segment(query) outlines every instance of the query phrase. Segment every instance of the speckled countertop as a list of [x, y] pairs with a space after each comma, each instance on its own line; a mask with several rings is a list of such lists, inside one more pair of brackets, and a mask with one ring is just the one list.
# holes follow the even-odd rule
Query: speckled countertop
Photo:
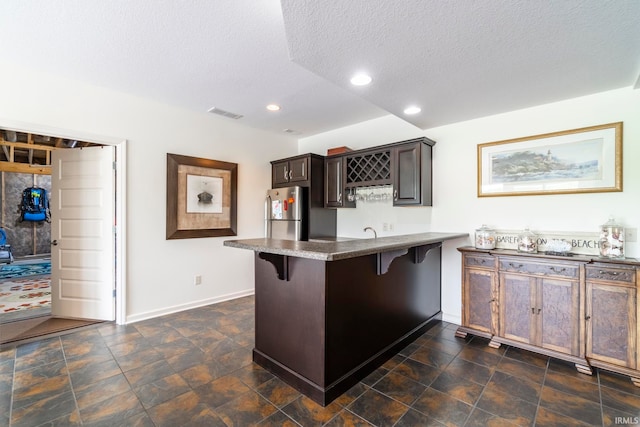
[[255, 239], [233, 240], [224, 241], [224, 246], [275, 254], [327, 261], [332, 261], [351, 258], [388, 251], [413, 247], [455, 239], [467, 237], [468, 233], [439, 233], [433, 232], [364, 239], [346, 239], [340, 238], [328, 240], [297, 241], [260, 238]]

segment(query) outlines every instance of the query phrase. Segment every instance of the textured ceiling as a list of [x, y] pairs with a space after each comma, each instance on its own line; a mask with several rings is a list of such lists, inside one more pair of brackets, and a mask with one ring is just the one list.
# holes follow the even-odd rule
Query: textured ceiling
[[[298, 136], [306, 136], [393, 113], [422, 129], [617, 88], [633, 86], [640, 76], [640, 1], [634, 0], [499, 0], [357, 0], [341, 1], [319, 0], [110, 0], [22, 0], [0, 2], [0, 59], [5, 67], [13, 63], [204, 113], [213, 106], [244, 116], [236, 122], [278, 133], [290, 128]], [[347, 80], [358, 69], [370, 72], [374, 80], [369, 87], [352, 87]], [[409, 118], [401, 112], [408, 103], [421, 105], [423, 113]], [[273, 114], [265, 109], [266, 103], [280, 103], [282, 110]]]

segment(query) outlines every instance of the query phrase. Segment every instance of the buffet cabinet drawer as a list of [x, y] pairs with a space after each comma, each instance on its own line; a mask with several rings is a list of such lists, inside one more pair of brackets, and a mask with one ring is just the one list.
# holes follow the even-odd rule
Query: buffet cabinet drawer
[[565, 278], [579, 278], [580, 266], [578, 263], [553, 263], [546, 261], [543, 263], [524, 261], [520, 258], [500, 258], [500, 270], [506, 272], [520, 273], [522, 274], [542, 276], [549, 276]]
[[618, 268], [610, 266], [603, 266], [595, 265], [586, 267], [586, 280], [608, 281], [623, 284], [635, 285], [636, 281], [636, 270], [632, 268]]
[[494, 257], [489, 255], [471, 254], [465, 254], [464, 259], [464, 263], [465, 267], [482, 268], [493, 269], [495, 264]]

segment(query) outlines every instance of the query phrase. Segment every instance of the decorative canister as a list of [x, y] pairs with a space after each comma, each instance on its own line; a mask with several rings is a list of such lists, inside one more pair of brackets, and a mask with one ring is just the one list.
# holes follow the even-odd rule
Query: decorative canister
[[483, 224], [480, 228], [475, 230], [475, 247], [479, 249], [495, 249], [496, 245], [496, 235], [495, 231], [486, 225]]
[[600, 256], [608, 258], [624, 258], [624, 227], [615, 222], [614, 218], [610, 218], [606, 223], [601, 226], [600, 231], [600, 241], [599, 239], [600, 247]]
[[537, 236], [535, 233], [531, 232], [529, 228], [526, 228], [518, 237], [518, 241], [517, 250], [518, 252], [531, 253], [537, 253]]

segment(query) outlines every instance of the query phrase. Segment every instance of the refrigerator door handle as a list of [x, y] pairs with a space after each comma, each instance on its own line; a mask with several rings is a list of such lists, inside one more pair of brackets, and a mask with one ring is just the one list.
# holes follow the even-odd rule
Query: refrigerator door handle
[[271, 200], [270, 194], [269, 196], [268, 193], [265, 199], [265, 236], [266, 238], [270, 238], [272, 233], [271, 232], [271, 220], [270, 216]]

